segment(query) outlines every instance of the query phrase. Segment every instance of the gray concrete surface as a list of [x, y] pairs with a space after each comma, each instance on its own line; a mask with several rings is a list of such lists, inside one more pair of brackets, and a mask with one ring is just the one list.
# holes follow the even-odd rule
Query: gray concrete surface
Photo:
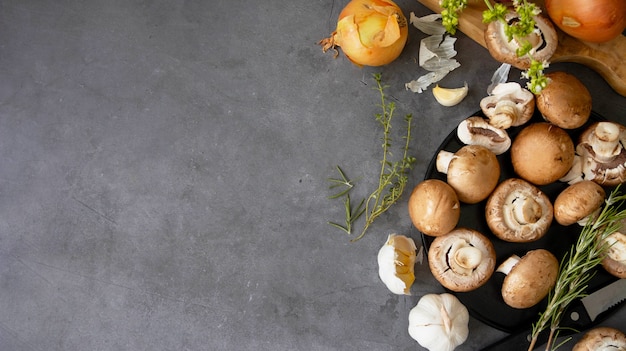
[[[460, 105], [443, 109], [428, 92], [420, 95], [404, 90], [404, 83], [426, 73], [415, 63], [422, 34], [413, 27], [403, 55], [389, 67], [357, 68], [344, 58], [322, 53], [316, 42], [331, 32], [344, 2], [328, 0], [264, 1], [9, 1], [0, 1], [0, 350], [30, 351], [126, 350], [420, 350], [407, 333], [407, 314], [423, 294], [443, 291], [425, 265], [418, 266], [411, 297], [390, 294], [377, 276], [376, 253], [390, 232], [404, 233], [419, 239], [408, 218], [405, 197], [373, 225], [366, 237], [357, 243], [325, 222], [342, 218], [341, 202], [330, 201], [327, 179], [338, 164], [364, 185], [354, 194], [363, 196], [378, 171], [380, 129], [373, 118], [379, 98], [372, 88], [371, 73], [381, 72], [400, 115], [413, 113], [417, 130], [411, 148], [418, 162], [411, 174], [409, 188], [421, 180], [438, 145], [459, 121], [476, 111], [493, 71], [499, 66], [482, 48], [460, 33], [456, 46], [461, 67], [440, 82], [445, 86], [459, 86], [468, 81], [470, 94]], [[550, 68], [572, 71], [591, 89], [596, 112], [626, 123], [626, 98], [615, 93], [595, 72], [577, 64], [555, 64]], [[476, 350], [506, 335], [472, 318], [469, 340], [457, 350]], [[406, 15], [431, 13], [415, 1], [398, 1]], [[625, 326], [626, 311], [604, 323]]]

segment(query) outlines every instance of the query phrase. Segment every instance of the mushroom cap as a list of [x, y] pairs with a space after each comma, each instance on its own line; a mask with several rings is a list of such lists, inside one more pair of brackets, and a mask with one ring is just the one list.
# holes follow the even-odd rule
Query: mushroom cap
[[559, 267], [559, 263], [555, 256], [550, 252], [544, 249], [536, 249], [526, 253], [504, 279], [502, 287], [502, 296], [506, 304], [514, 308], [522, 309], [532, 307], [541, 301], [548, 293], [556, 283]]
[[615, 186], [626, 181], [626, 148], [624, 147], [626, 143], [626, 127], [616, 122], [602, 121], [604, 122], [596, 122], [590, 125], [581, 133], [576, 150], [577, 154], [581, 157], [581, 170], [583, 174], [583, 178], [594, 181], [605, 186]]
[[601, 263], [604, 269], [612, 275], [619, 278], [626, 278], [626, 234], [623, 234], [623, 226], [621, 230], [610, 235], [606, 239], [610, 246], [608, 251]]
[[500, 175], [500, 166], [495, 154], [484, 146], [478, 145], [465, 145], [454, 154], [448, 166], [447, 173], [447, 182], [455, 191], [460, 201], [469, 204], [477, 203], [487, 198], [497, 185]]
[[[531, 60], [528, 55], [518, 56], [516, 51], [519, 47], [518, 43], [514, 40], [509, 41], [505, 32], [505, 27], [502, 21], [493, 21], [487, 25], [484, 36], [486, 45], [489, 52], [493, 58], [500, 62], [508, 63], [517, 68], [524, 70], [530, 67]], [[558, 38], [556, 30], [550, 20], [543, 16], [540, 15], [533, 17], [536, 23], [536, 28], [539, 35], [532, 34], [528, 40], [535, 43], [534, 48], [531, 52], [534, 59], [540, 62], [549, 61], [556, 50], [558, 45]], [[519, 16], [513, 11], [509, 11], [505, 17], [507, 24]]]
[[590, 330], [576, 343], [572, 349], [572, 351], [578, 351], [601, 350], [609, 349], [622, 350], [626, 349], [626, 335], [618, 329], [610, 327], [603, 326], [601, 327], [596, 327]]
[[554, 216], [556, 221], [561, 225], [568, 226], [577, 222], [592, 214], [601, 207], [604, 202], [606, 194], [605, 190], [598, 184], [589, 180], [584, 180], [570, 185], [560, 193], [555, 200], [554, 205]]
[[464, 292], [473, 290], [483, 285], [494, 273], [496, 257], [493, 245], [489, 239], [478, 231], [467, 228], [457, 228], [442, 236], [436, 237], [431, 244], [428, 254], [428, 259], [431, 272], [441, 285], [450, 290], [457, 292]]
[[499, 184], [490, 196], [485, 207], [485, 214], [487, 223], [494, 235], [507, 242], [531, 242], [539, 239], [546, 234], [553, 220], [553, 207], [547, 195], [530, 183], [524, 180], [516, 178], [509, 178]]
[[552, 183], [565, 176], [572, 166], [574, 162], [575, 151], [574, 144], [570, 136], [561, 128], [546, 122], [537, 122], [524, 127], [513, 141], [511, 148], [511, 161], [515, 172], [522, 178], [537, 185], [544, 185]]
[[573, 75], [562, 71], [546, 73], [546, 76], [549, 80], [549, 84], [537, 95], [536, 100], [537, 107], [545, 120], [565, 129], [574, 129], [583, 126], [588, 120], [590, 116], [592, 107], [592, 100], [590, 92], [580, 80]]
[[460, 204], [456, 193], [452, 187], [443, 181], [436, 179], [429, 179], [423, 181], [416, 185], [411, 194], [408, 203], [408, 209], [410, 217], [415, 227], [421, 232], [430, 236], [439, 236], [448, 233], [456, 227], [460, 217]]
[[490, 124], [483, 118], [479, 116], [471, 116], [461, 122], [457, 128], [457, 136], [461, 142], [467, 145], [480, 145], [492, 151], [495, 155], [499, 155], [505, 152], [510, 148], [511, 140], [507, 132], [503, 129], [498, 128]]

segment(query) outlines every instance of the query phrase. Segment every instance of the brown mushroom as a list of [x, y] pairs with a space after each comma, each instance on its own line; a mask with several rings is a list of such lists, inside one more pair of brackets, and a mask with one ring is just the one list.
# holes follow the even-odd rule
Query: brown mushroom
[[434, 276], [445, 288], [457, 292], [461, 292], [473, 290], [484, 284], [493, 274], [495, 267], [495, 250], [490, 240], [478, 231], [467, 228], [457, 228], [447, 234], [435, 238], [429, 248], [428, 257], [430, 269]]
[[460, 204], [456, 193], [452, 187], [443, 181], [435, 179], [429, 179], [421, 182], [413, 189], [408, 202], [408, 208], [410, 217], [415, 227], [424, 234], [431, 236], [439, 236], [447, 233], [456, 227], [460, 217]]
[[535, 96], [528, 89], [522, 88], [520, 84], [515, 82], [508, 82], [496, 85], [491, 94], [480, 101], [480, 106], [482, 111], [489, 120], [489, 124], [502, 129], [507, 129], [512, 126], [519, 126], [525, 124], [532, 118], [535, 108]]
[[583, 126], [588, 120], [590, 116], [592, 107], [592, 100], [590, 92], [580, 80], [573, 75], [562, 71], [546, 73], [546, 77], [549, 79], [549, 83], [537, 96], [536, 100], [537, 107], [545, 120], [565, 129], [574, 129]]
[[472, 116], [462, 121], [457, 128], [457, 136], [461, 142], [467, 145], [480, 145], [492, 151], [495, 155], [499, 155], [505, 152], [510, 148], [511, 140], [507, 132], [503, 129], [494, 126], [488, 123], [484, 118], [477, 116]]
[[[494, 21], [488, 24], [484, 35], [487, 48], [492, 57], [497, 60], [504, 63], [508, 63], [519, 69], [529, 69], [531, 61], [529, 55], [517, 56], [517, 50], [526, 42], [530, 42], [533, 48], [530, 53], [532, 54], [532, 58], [540, 62], [547, 61], [550, 59], [556, 50], [558, 43], [557, 33], [551, 21], [543, 16], [539, 15], [533, 17], [536, 23], [534, 32], [522, 39], [522, 43], [515, 39], [509, 41], [505, 29], [505, 24], [501, 21]], [[518, 14], [513, 11], [509, 11], [505, 17], [507, 23], [514, 21], [518, 18]]]
[[465, 145], [455, 153], [442, 150], [437, 154], [436, 165], [438, 171], [447, 174], [447, 182], [455, 191], [460, 201], [465, 203], [472, 204], [477, 203], [487, 198], [496, 186], [500, 176], [500, 166], [495, 154], [483, 146], [477, 145]]
[[588, 331], [573, 347], [572, 351], [582, 351], [605, 350], [626, 350], [626, 335], [618, 329], [610, 327], [603, 326], [601, 327], [596, 327]]
[[[594, 123], [591, 125], [581, 134], [579, 143], [576, 147], [576, 152], [580, 158], [579, 169], [574, 170], [578, 173], [580, 179], [585, 179], [594, 181], [605, 186], [614, 186], [626, 181], [626, 127], [616, 122], [603, 121]], [[569, 178], [575, 178], [574, 174]]]
[[541, 301], [548, 293], [556, 283], [559, 267], [559, 263], [555, 256], [550, 252], [544, 249], [536, 249], [528, 252], [521, 258], [515, 255], [512, 256], [504, 262], [498, 267], [497, 271], [506, 274], [502, 287], [501, 293], [505, 303], [511, 307], [521, 309], [532, 307]]
[[601, 264], [606, 271], [616, 277], [621, 278], [626, 278], [626, 233], [626, 220], [622, 220], [620, 228], [605, 239], [607, 244], [610, 246]]
[[502, 240], [509, 242], [531, 242], [539, 239], [547, 233], [553, 218], [553, 207], [547, 195], [529, 182], [516, 178], [509, 178], [498, 185], [498, 186], [490, 196], [485, 207], [485, 214], [487, 223], [493, 234]]
[[515, 172], [522, 178], [537, 185], [546, 185], [554, 182], [565, 176], [573, 165], [575, 153], [574, 144], [570, 136], [561, 128], [546, 122], [537, 122], [524, 127], [513, 141], [511, 148], [511, 161]]
[[601, 206], [604, 202], [606, 194], [605, 190], [598, 184], [592, 181], [586, 180], [570, 185], [560, 193], [555, 200], [554, 205], [554, 218], [560, 225], [568, 226], [578, 222], [583, 227], [587, 220], [600, 210]]

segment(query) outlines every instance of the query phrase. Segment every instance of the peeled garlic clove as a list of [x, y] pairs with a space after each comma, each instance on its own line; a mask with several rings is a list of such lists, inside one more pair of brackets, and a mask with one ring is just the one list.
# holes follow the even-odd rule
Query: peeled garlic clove
[[467, 96], [468, 92], [468, 86], [466, 82], [463, 87], [455, 88], [443, 88], [438, 85], [435, 86], [432, 91], [435, 98], [441, 105], [449, 107], [455, 105], [459, 103]]
[[402, 235], [390, 234], [385, 243], [378, 253], [379, 277], [392, 293], [402, 295], [410, 295], [410, 288], [415, 279], [414, 274], [414, 266], [417, 259], [417, 248], [415, 243], [412, 239]]

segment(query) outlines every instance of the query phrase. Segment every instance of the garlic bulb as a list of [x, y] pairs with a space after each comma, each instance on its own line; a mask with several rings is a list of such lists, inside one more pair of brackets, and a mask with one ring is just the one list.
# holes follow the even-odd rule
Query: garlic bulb
[[402, 235], [390, 234], [385, 243], [378, 253], [379, 277], [392, 293], [402, 295], [410, 295], [410, 288], [415, 279], [414, 274], [414, 266], [417, 258], [416, 247], [415, 243], [412, 239]]
[[426, 348], [430, 351], [451, 351], [463, 343], [467, 339], [469, 332], [469, 314], [467, 309], [454, 295], [447, 293], [441, 294], [427, 294], [422, 297], [414, 308], [409, 312], [409, 324], [408, 331], [411, 337], [417, 341], [422, 347]]

